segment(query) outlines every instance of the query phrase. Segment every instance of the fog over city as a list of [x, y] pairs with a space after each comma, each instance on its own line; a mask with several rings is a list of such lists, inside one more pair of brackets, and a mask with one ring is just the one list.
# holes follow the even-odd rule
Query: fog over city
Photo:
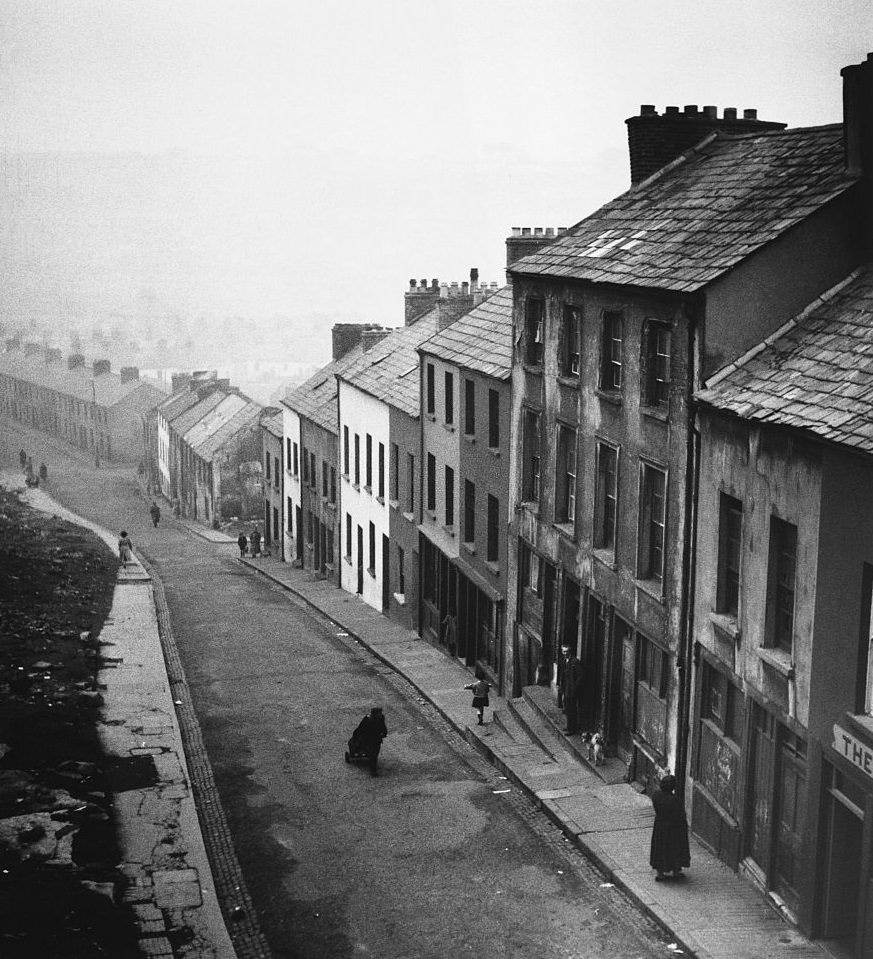
[[625, 121], [642, 103], [757, 108], [759, 118], [806, 126], [841, 120], [839, 68], [866, 55], [868, 42], [860, 28], [871, 20], [866, 0], [846, 0], [838, 8], [814, 0], [736, 3], [724, 8], [681, 1], [661, 10], [639, 0], [608, 8], [583, 0], [536, 5], [520, 2], [348, 3], [231, 5], [226, 3], [10, 2], [0, 8], [0, 107], [6, 119], [0, 170], [0, 320], [6, 330], [140, 365], [205, 365], [259, 357], [317, 364], [329, 358], [331, 324], [338, 322], [402, 323], [402, 295], [412, 277], [462, 282], [476, 266], [483, 282], [504, 282], [504, 239], [513, 226], [569, 226], [629, 186]]

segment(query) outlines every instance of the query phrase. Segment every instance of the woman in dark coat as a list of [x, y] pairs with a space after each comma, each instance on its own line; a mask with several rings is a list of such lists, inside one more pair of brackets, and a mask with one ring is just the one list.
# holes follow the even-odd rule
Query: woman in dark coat
[[659, 790], [652, 796], [655, 817], [650, 850], [650, 866], [656, 870], [656, 881], [664, 881], [670, 873], [675, 878], [682, 877], [682, 868], [690, 866], [690, 856], [687, 819], [681, 798], [675, 795], [676, 781], [672, 775], [667, 775], [660, 782]]

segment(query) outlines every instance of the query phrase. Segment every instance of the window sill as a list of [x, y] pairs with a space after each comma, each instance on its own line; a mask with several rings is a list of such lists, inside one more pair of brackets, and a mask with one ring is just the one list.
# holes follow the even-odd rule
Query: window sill
[[396, 499], [392, 499], [388, 501], [389, 503], [389, 507], [392, 509], [397, 510], [399, 506], [399, 501]]
[[433, 510], [427, 509], [423, 512], [425, 512], [425, 516], [429, 518], [431, 521], [435, 522], [437, 517], [436, 516], [436, 512]]
[[374, 579], [376, 578], [376, 572], [374, 568], [369, 568], [368, 567], [367, 572], [370, 577]]
[[758, 656], [764, 663], [790, 680], [794, 680], [794, 667], [792, 661], [791, 654], [784, 650], [774, 648], [762, 647], [758, 647], [757, 652]]
[[475, 434], [465, 433], [463, 435], [464, 438], [468, 443], [475, 444], [476, 442]]
[[497, 458], [500, 458], [501, 452], [499, 447], [493, 447], [489, 446], [488, 451], [491, 455]]
[[358, 483], [351, 483], [352, 487], [355, 491], [360, 492], [361, 488], [360, 484]]
[[563, 536], [571, 540], [575, 540], [575, 526], [574, 522], [566, 522], [562, 523], [556, 522], [553, 525], [556, 530]]
[[411, 523], [415, 523], [415, 517], [413, 512], [404, 512], [400, 515], [402, 515], [404, 519]]
[[348, 473], [345, 473], [341, 474], [341, 479], [347, 483], [351, 482], [350, 481], [350, 476]]
[[494, 561], [486, 561], [485, 565], [488, 570], [495, 576], [499, 576], [500, 572], [500, 568], [498, 563]]
[[453, 525], [448, 525], [444, 524], [443, 529], [450, 537], [455, 538], [455, 529]]
[[557, 377], [558, 382], [562, 385], [569, 388], [578, 390], [581, 386], [580, 374], [568, 373], [559, 373]]
[[364, 491], [370, 495], [372, 495], [372, 489], [371, 485], [367, 484], [366, 483], [364, 487]]
[[737, 643], [741, 640], [741, 631], [737, 619], [730, 615], [714, 612], [710, 612], [710, 621], [714, 628], [721, 634]]
[[592, 551], [594, 558], [615, 573], [618, 567], [615, 558], [615, 550], [599, 548]]
[[335, 567], [333, 563], [328, 563], [326, 564], [325, 565], [325, 570], [331, 574], [335, 572]]
[[427, 419], [431, 422], [436, 422], [436, 417], [434, 413], [433, 412], [430, 412], [426, 413], [426, 419]]
[[654, 579], [636, 579], [635, 582], [638, 589], [645, 593], [661, 605], [665, 604], [665, 597], [663, 591], [663, 586], [661, 581]]
[[542, 363], [535, 363], [525, 360], [522, 365], [525, 372], [537, 375], [542, 376], [544, 372], [544, 368]]
[[602, 400], [614, 406], [621, 406], [623, 403], [623, 399], [620, 391], [609, 391], [598, 388], [596, 391], [596, 395]]
[[384, 506], [385, 504], [385, 500], [383, 496], [377, 496], [376, 499], [379, 504]]
[[669, 421], [669, 411], [667, 408], [658, 406], [649, 406], [641, 404], [641, 413], [645, 416], [666, 423]]
[[472, 555], [476, 555], [476, 547], [475, 542], [466, 542], [466, 541], [461, 544], [465, 551]]
[[351, 555], [347, 555], [343, 557], [343, 559], [350, 567], [352, 564], [352, 559]]
[[326, 508], [333, 511], [336, 511], [337, 507], [336, 501], [327, 500], [325, 503]]
[[523, 500], [519, 506], [524, 509], [539, 519], [540, 511], [539, 502], [531, 500]]
[[405, 594], [397, 593], [393, 593], [393, 597], [397, 605], [402, 607], [406, 605], [406, 599]]
[[452, 423], [444, 422], [442, 425], [444, 429], [448, 432], [453, 433], [455, 432], [455, 427]]

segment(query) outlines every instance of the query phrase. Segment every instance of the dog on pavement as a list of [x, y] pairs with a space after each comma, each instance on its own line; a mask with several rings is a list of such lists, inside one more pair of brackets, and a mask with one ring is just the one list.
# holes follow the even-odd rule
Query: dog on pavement
[[605, 760], [604, 751], [604, 738], [601, 731], [597, 731], [593, 733], [584, 733], [581, 738], [587, 749], [587, 760], [597, 766], [604, 764]]

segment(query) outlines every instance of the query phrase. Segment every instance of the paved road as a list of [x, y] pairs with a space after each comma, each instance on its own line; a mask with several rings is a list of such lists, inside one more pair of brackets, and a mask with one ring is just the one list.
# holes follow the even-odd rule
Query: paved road
[[[572, 957], [646, 957], [666, 954], [665, 943], [649, 922], [621, 898], [600, 888], [601, 878], [528, 802], [505, 783], [404, 681], [288, 595], [251, 574], [235, 560], [236, 548], [206, 543], [165, 518], [156, 531], [130, 472], [102, 470], [98, 479], [88, 465], [40, 450], [31, 438], [32, 455], [49, 463], [51, 492], [72, 509], [113, 528], [126, 527], [163, 581], [176, 639], [243, 872], [275, 957], [312, 959], [372, 956], [381, 959], [442, 959], [459, 956], [561, 959]], [[371, 704], [383, 705], [389, 728], [379, 778], [342, 760], [346, 738]], [[7, 435], [6, 456], [17, 460], [18, 437]]]

